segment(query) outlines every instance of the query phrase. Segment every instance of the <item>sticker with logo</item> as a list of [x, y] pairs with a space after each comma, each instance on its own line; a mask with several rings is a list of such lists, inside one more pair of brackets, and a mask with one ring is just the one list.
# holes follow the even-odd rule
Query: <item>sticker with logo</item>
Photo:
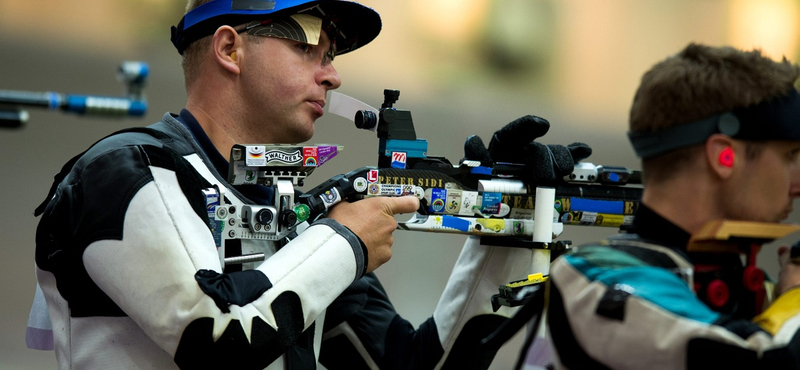
[[563, 212], [562, 199], [556, 199], [554, 203], [554, 208], [559, 214]]
[[267, 162], [265, 155], [265, 146], [247, 146], [247, 151], [245, 161], [247, 166], [265, 166]]
[[444, 211], [445, 205], [447, 198], [447, 190], [443, 189], [433, 188], [435, 189], [431, 189], [431, 195], [429, 211], [433, 212], [440, 213]]
[[375, 196], [380, 194], [381, 188], [380, 184], [376, 183], [370, 183], [368, 186], [368, 195], [372, 195]]
[[209, 215], [214, 212], [214, 208], [220, 204], [220, 196], [217, 190], [210, 188], [211, 189], [202, 190], [206, 197], [206, 203], [207, 211]]
[[407, 158], [407, 154], [404, 152], [392, 152], [391, 155], [391, 167], [394, 168], [406, 169]]
[[303, 165], [310, 167], [316, 167], [318, 164], [317, 147], [303, 147]]
[[227, 216], [227, 210], [225, 206], [221, 204], [221, 199], [222, 197], [216, 189], [210, 189], [204, 189], [203, 192], [205, 194], [208, 220], [208, 224], [217, 248], [218, 250], [222, 244], [222, 233], [225, 226], [224, 218], [217, 217], [220, 212], [224, 213], [224, 216]]
[[462, 194], [461, 208], [458, 213], [459, 215], [470, 216], [474, 215], [476, 211], [472, 208], [478, 205], [478, 192], [472, 191], [463, 191]]
[[336, 188], [333, 188], [320, 195], [320, 197], [325, 206], [326, 209], [336, 203], [338, 203], [341, 199], [339, 192]]
[[374, 183], [378, 182], [379, 176], [379, 171], [377, 170], [369, 170], [367, 175], [367, 179], [369, 183]]
[[292, 165], [297, 164], [301, 164], [303, 160], [303, 155], [299, 149], [292, 152], [288, 152], [283, 150], [273, 150], [267, 151], [264, 155], [266, 163], [279, 162], [286, 164]]
[[519, 221], [513, 221], [512, 224], [512, 231], [514, 235], [522, 235], [525, 231], [524, 223]]
[[414, 195], [416, 196], [421, 190], [417, 191], [419, 190], [415, 189], [419, 187], [412, 185], [404, 185], [403, 187], [402, 196], [410, 195]]
[[252, 170], [246, 170], [245, 175], [245, 182], [248, 183], [254, 183], [256, 178], [256, 172]]
[[328, 161], [334, 157], [338, 154], [338, 146], [317, 146], [317, 150], [318, 166], [320, 166]]
[[499, 214], [502, 195], [501, 193], [485, 192], [482, 197], [481, 213], [486, 214]]
[[381, 184], [380, 191], [380, 195], [385, 196], [402, 196], [404, 191], [404, 185], [386, 184]]
[[217, 220], [222, 220], [226, 219], [228, 215], [228, 211], [226, 207], [222, 206], [218, 206], [220, 207], [216, 207], [215, 218]]
[[363, 177], [359, 177], [354, 180], [353, 184], [354, 188], [357, 192], [364, 192], [367, 188], [367, 184], [368, 186], [367, 180]]
[[452, 189], [447, 191], [447, 196], [445, 208], [445, 212], [449, 214], [458, 214], [461, 209], [462, 195], [462, 191], [460, 190]]

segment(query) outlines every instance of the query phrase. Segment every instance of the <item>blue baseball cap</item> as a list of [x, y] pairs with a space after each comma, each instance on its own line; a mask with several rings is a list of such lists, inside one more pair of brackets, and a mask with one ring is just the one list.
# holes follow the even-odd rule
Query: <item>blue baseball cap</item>
[[379, 14], [370, 8], [354, 2], [342, 0], [319, 0], [315, 1], [299, 0], [212, 0], [188, 12], [177, 25], [172, 27], [171, 41], [181, 55], [189, 45], [200, 38], [213, 34], [222, 25], [236, 26], [254, 21], [276, 19], [297, 14], [308, 14], [322, 19], [329, 37], [335, 45], [336, 55], [347, 53], [371, 42], [380, 32], [382, 25]]

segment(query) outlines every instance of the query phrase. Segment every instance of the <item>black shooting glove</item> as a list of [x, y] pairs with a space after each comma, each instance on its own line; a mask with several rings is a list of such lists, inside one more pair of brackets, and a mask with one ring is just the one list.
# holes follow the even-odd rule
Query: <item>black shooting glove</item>
[[470, 160], [480, 161], [483, 166], [496, 167], [495, 163], [510, 163], [522, 165], [524, 169], [521, 175], [536, 184], [543, 184], [559, 182], [573, 171], [575, 163], [590, 156], [592, 151], [588, 144], [576, 142], [566, 146], [560, 145], [545, 145], [534, 141], [549, 131], [550, 124], [546, 119], [531, 115], [527, 115], [513, 121], [494, 133], [487, 150], [480, 137], [475, 135], [468, 137], [465, 143], [465, 159]]

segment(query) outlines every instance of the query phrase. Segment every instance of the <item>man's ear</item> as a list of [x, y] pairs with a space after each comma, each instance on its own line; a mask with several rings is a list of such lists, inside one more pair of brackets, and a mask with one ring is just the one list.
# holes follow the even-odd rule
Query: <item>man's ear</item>
[[237, 75], [240, 73], [240, 61], [244, 53], [242, 49], [243, 42], [241, 37], [231, 26], [223, 26], [217, 29], [213, 36], [212, 47], [216, 63], [226, 70]]
[[710, 169], [722, 179], [729, 179], [733, 173], [737, 163], [736, 152], [741, 150], [741, 146], [736, 145], [733, 139], [726, 135], [722, 134], [714, 134], [705, 141], [705, 151], [706, 161]]

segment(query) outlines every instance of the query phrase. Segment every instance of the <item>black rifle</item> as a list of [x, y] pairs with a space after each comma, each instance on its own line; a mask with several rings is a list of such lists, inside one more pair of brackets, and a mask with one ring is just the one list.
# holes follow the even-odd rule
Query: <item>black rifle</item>
[[[532, 237], [536, 187], [550, 187], [555, 189], [554, 209], [558, 215], [553, 220], [556, 224], [587, 225], [618, 227], [629, 225], [638, 206], [642, 190], [640, 172], [617, 166], [598, 166], [591, 163], [577, 163], [572, 173], [564, 178], [548, 183], [536, 183], [531, 180], [530, 168], [527, 164], [495, 163], [489, 168], [477, 161], [465, 160], [454, 166], [447, 158], [427, 156], [427, 140], [417, 138], [409, 111], [395, 109], [393, 105], [399, 96], [397, 90], [384, 90], [385, 100], [378, 113], [367, 110], [357, 112], [354, 119], [357, 128], [375, 130], [379, 139], [378, 167], [363, 167], [342, 175], [336, 176], [303, 194], [297, 199], [310, 207], [312, 219], [330, 206], [329, 199], [322, 194], [338, 193], [337, 201], [343, 199], [354, 200], [371, 196], [399, 196], [412, 194], [420, 198], [422, 205], [415, 218], [399, 224], [401, 229], [459, 233], [485, 236]], [[561, 227], [555, 226], [553, 232], [557, 237]]]
[[[251, 206], [239, 213], [226, 213], [228, 228], [222, 239], [252, 238], [278, 240], [289, 234], [298, 223], [323, 216], [328, 208], [342, 200], [355, 201], [366, 197], [414, 195], [420, 199], [420, 208], [410, 220], [398, 222], [399, 229], [445, 233], [455, 233], [480, 236], [484, 244], [534, 249], [546, 252], [551, 261], [570, 247], [571, 241], [551, 241], [562, 233], [564, 225], [578, 225], [624, 227], [631, 223], [642, 193], [640, 172], [617, 166], [602, 166], [584, 162], [576, 163], [572, 172], [563, 178], [544, 183], [533, 181], [529, 164], [493, 163], [491, 167], [481, 165], [479, 161], [463, 160], [456, 166], [445, 158], [427, 156], [427, 140], [417, 138], [410, 112], [393, 108], [400, 92], [386, 89], [381, 110], [362, 110], [355, 113], [354, 121], [358, 128], [376, 131], [379, 139], [378, 166], [361, 167], [345, 174], [337, 175], [299, 196], [293, 194], [291, 185], [302, 185], [304, 180], [313, 170], [338, 152], [342, 148], [293, 145], [235, 145], [232, 151], [229, 182], [234, 185], [253, 183], [277, 186], [274, 204], [270, 206]], [[544, 269], [544, 276], [534, 274], [525, 279], [502, 286], [499, 295], [493, 298], [495, 305], [521, 305], [525, 288], [545, 281], [548, 269]], [[545, 205], [537, 217], [543, 217], [540, 229], [536, 227], [536, 189], [553, 189], [552, 211]], [[535, 235], [543, 229], [546, 235]], [[241, 262], [230, 260], [227, 264]]]

